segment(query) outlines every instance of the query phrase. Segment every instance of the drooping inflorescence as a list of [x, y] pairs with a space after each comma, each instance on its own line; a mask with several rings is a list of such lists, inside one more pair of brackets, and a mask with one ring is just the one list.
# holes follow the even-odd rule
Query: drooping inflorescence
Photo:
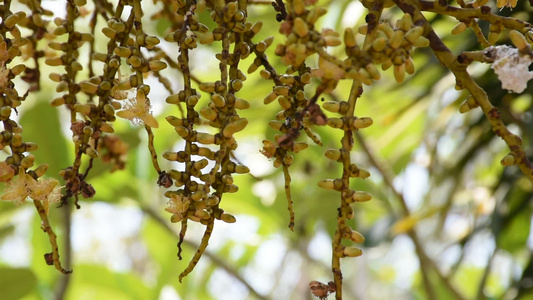
[[[292, 231], [297, 221], [290, 186], [292, 179], [289, 171], [296, 154], [308, 148], [308, 140], [322, 147], [320, 130], [341, 131], [342, 136], [337, 146], [323, 151], [326, 158], [340, 164], [341, 174], [336, 178], [325, 178], [318, 183], [318, 187], [335, 192], [339, 200], [336, 229], [332, 239], [332, 266], [333, 280], [326, 284], [312, 280], [310, 287], [312, 293], [322, 299], [333, 293], [342, 300], [341, 258], [360, 256], [363, 250], [351, 244], [362, 244], [365, 238], [348, 223], [354, 218], [354, 203], [370, 201], [372, 197], [368, 192], [355, 190], [352, 182], [370, 177], [370, 173], [353, 161], [354, 134], [374, 124], [372, 118], [358, 115], [356, 104], [363, 95], [363, 88], [381, 79], [383, 72], [389, 72], [399, 85], [415, 72], [413, 54], [416, 48], [428, 48], [455, 76], [457, 90], [464, 90], [464, 101], [458, 108], [462, 114], [480, 106], [497, 135], [503, 138], [511, 152], [500, 161], [503, 166], [518, 165], [528, 179], [533, 180], [533, 169], [524, 152], [521, 139], [508, 130], [486, 92], [478, 86], [466, 69], [473, 61], [491, 63], [505, 90], [521, 93], [533, 76], [528, 68], [531, 61], [532, 25], [512, 18], [504, 18], [492, 13], [487, 0], [459, 1], [453, 6], [441, 1], [377, 0], [361, 2], [368, 11], [364, 26], [346, 28], [342, 34], [330, 28], [320, 28], [321, 19], [328, 11], [313, 0], [272, 1], [282, 39], [276, 40], [273, 35], [258, 41], [263, 22], [249, 22], [249, 7], [254, 1], [239, 0], [233, 1], [160, 0], [154, 2], [160, 10], [150, 16], [145, 15], [146, 1], [126, 0], [113, 3], [103, 0], [66, 0], [66, 15], [47, 21], [54, 14], [40, 6], [40, 1], [23, 0], [24, 10], [12, 12], [12, 1], [3, 0], [0, 5], [0, 120], [4, 128], [0, 135], [0, 148], [10, 153], [0, 164], [0, 181], [6, 184], [1, 199], [20, 204], [31, 197], [42, 221], [42, 227], [49, 237], [53, 251], [45, 255], [46, 262], [64, 273], [71, 272], [61, 267], [56, 239], [47, 218], [52, 203], [67, 205], [71, 198], [79, 209], [78, 197], [91, 198], [97, 192], [87, 180], [96, 158], [113, 164], [112, 171], [123, 169], [128, 146], [114, 132], [114, 123], [118, 116], [144, 128], [151, 162], [158, 175], [156, 184], [166, 199], [170, 222], [181, 224], [177, 251], [179, 259], [189, 222], [196, 222], [206, 226], [200, 245], [186, 268], [179, 276], [180, 281], [193, 270], [206, 249], [217, 220], [233, 224], [237, 218], [223, 210], [224, 194], [239, 192], [233, 176], [250, 172], [249, 168], [239, 163], [233, 155], [238, 146], [238, 135], [251, 121], [241, 116], [239, 111], [250, 108], [252, 102], [263, 101], [264, 105], [279, 104], [279, 110], [267, 124], [278, 133], [262, 142], [260, 152], [283, 170], [285, 194], [288, 202], [289, 227]], [[74, 160], [70, 166], [61, 166], [64, 187], [56, 180], [43, 178], [47, 164], [34, 167], [36, 143], [23, 141], [23, 129], [12, 116], [29, 94], [43, 88], [41, 70], [44, 62], [52, 71], [49, 76], [58, 95], [49, 101], [52, 106], [67, 110], [73, 144]], [[467, 30], [472, 30], [483, 50], [454, 54], [447, 48], [422, 13], [428, 11], [455, 18], [458, 23], [450, 32], [458, 37]], [[168, 110], [180, 111], [180, 115], [165, 115], [164, 126], [173, 126], [178, 149], [164, 149], [161, 156], [170, 163], [160, 167], [155, 142], [160, 122], [152, 111], [155, 103]], [[195, 75], [190, 57], [206, 44], [216, 50], [217, 75], [208, 81]], [[256, 98], [244, 99], [240, 92], [247, 80], [247, 74], [272, 84], [272, 90]], [[165, 35], [160, 37], [146, 32], [147, 17], [168, 22]], [[153, 90], [147, 77], [155, 78], [164, 88], [169, 96], [161, 100]], [[394, 6], [404, 13], [396, 20], [383, 18], [383, 12]], [[348, 92], [337, 88], [341, 80], [350, 80], [352, 89]], [[503, 33], [508, 33], [513, 46], [499, 45]], [[516, 1], [496, 1], [497, 8], [516, 6]], [[271, 52], [287, 67], [282, 71], [276, 69]], [[180, 72], [179, 80], [163, 73], [168, 69]], [[27, 91], [21, 92], [16, 83], [27, 82]], [[486, 31], [479, 25], [480, 20], [491, 23]], [[201, 22], [201, 14], [210, 16], [209, 22]], [[336, 96], [322, 102], [332, 92]], [[97, 47], [103, 39], [106, 47]]]

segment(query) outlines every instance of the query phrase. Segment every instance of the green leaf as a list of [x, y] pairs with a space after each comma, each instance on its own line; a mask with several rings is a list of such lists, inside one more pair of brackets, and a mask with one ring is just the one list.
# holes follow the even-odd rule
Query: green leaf
[[2, 267], [0, 270], [0, 292], [2, 300], [15, 300], [19, 299], [28, 294], [36, 287], [37, 283], [37, 279], [34, 273], [30, 269], [24, 268], [8, 268]]
[[20, 122], [23, 128], [22, 134], [24, 141], [37, 143], [39, 147], [34, 153], [36, 160], [42, 163], [46, 163], [50, 166], [46, 175], [57, 177], [60, 170], [68, 166], [71, 160], [71, 154], [65, 138], [61, 132], [61, 125], [59, 121], [58, 113], [56, 108], [52, 107], [46, 102], [40, 101], [35, 104], [30, 110], [23, 111]]

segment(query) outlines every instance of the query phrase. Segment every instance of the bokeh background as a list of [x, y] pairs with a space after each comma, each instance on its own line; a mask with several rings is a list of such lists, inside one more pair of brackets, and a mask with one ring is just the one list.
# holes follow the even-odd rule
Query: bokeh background
[[[48, 237], [40, 228], [40, 220], [32, 204], [17, 206], [7, 202], [0, 202], [0, 299], [312, 299], [308, 286], [310, 281], [330, 282], [331, 238], [335, 228], [339, 194], [317, 188], [318, 180], [340, 177], [341, 166], [323, 157], [324, 150], [340, 147], [341, 131], [328, 128], [314, 128], [324, 142], [322, 147], [314, 145], [296, 155], [291, 171], [296, 223], [294, 233], [288, 229], [288, 211], [283, 189], [283, 175], [260, 151], [263, 138], [272, 139], [275, 132], [266, 125], [279, 110], [276, 103], [264, 106], [263, 99], [271, 90], [272, 83], [253, 73], [238, 96], [251, 102], [251, 108], [240, 113], [250, 121], [246, 129], [236, 135], [239, 145], [234, 158], [251, 168], [250, 174], [236, 176], [239, 193], [225, 195], [220, 207], [237, 217], [235, 224], [217, 223], [207, 251], [194, 271], [180, 284], [177, 276], [185, 268], [203, 233], [203, 225], [189, 225], [182, 261], [176, 259], [179, 224], [171, 224], [165, 206], [164, 190], [156, 185], [157, 173], [152, 169], [144, 130], [123, 120], [116, 121], [115, 132], [129, 146], [126, 169], [110, 172], [112, 166], [97, 163], [88, 180], [97, 190], [94, 198], [80, 202], [81, 210], [73, 209], [72, 205], [51, 209], [50, 218], [59, 240], [62, 262], [69, 261], [74, 271], [68, 278], [44, 263], [43, 254], [49, 251]], [[364, 88], [365, 92], [357, 104], [356, 115], [373, 117], [374, 125], [357, 133], [352, 159], [361, 167], [370, 171], [371, 178], [352, 180], [352, 188], [372, 193], [373, 201], [354, 205], [355, 217], [349, 224], [366, 236], [362, 257], [342, 259], [345, 299], [428, 299], [428, 290], [442, 299], [533, 299], [533, 236], [531, 232], [533, 188], [517, 167], [503, 168], [499, 162], [508, 152], [505, 143], [494, 135], [480, 108], [461, 115], [457, 109], [468, 94], [454, 89], [455, 79], [432, 55], [430, 49], [417, 49], [414, 58], [417, 73], [401, 84], [396, 84], [391, 70], [381, 72], [382, 79]], [[59, 179], [58, 172], [72, 163], [73, 151], [68, 112], [50, 106], [48, 102], [57, 96], [49, 79], [43, 75], [42, 90], [28, 98], [19, 110], [18, 119], [24, 130], [23, 139], [40, 144], [35, 160], [51, 165], [47, 175]], [[502, 118], [512, 131], [522, 136], [529, 156], [532, 152], [532, 87], [520, 95], [507, 93], [488, 64], [473, 63], [468, 69], [502, 113]], [[183, 142], [164, 118], [169, 115], [179, 116], [179, 110], [164, 103], [168, 95], [154, 77], [148, 77], [154, 113], [162, 126], [154, 131], [157, 152], [183, 149]], [[330, 11], [318, 23], [319, 28], [357, 27], [364, 23], [365, 10], [358, 1], [318, 1]], [[428, 13], [427, 17], [439, 35], [454, 53], [481, 49], [470, 29], [455, 37], [449, 33], [457, 21]], [[219, 67], [214, 55], [219, 47], [217, 43], [194, 50], [192, 56], [192, 73], [203, 81], [214, 81]], [[276, 31], [275, 11], [267, 4], [249, 4], [249, 20], [265, 23], [257, 41], [273, 34], [275, 44], [284, 38]], [[162, 2], [143, 1], [145, 8], [144, 28], [150, 34], [161, 36], [168, 32], [165, 20], [151, 21], [149, 17], [163, 6]], [[529, 21], [532, 9], [527, 1], [520, 1], [515, 10], [503, 9], [497, 13]], [[349, 91], [349, 82], [342, 82], [326, 100], [347, 98]], [[65, 1], [43, 0], [42, 5], [64, 17]], [[176, 92], [181, 88], [181, 76], [177, 70], [165, 70]], [[381, 18], [393, 23], [402, 15], [398, 9], [387, 9]], [[286, 69], [270, 48], [269, 58], [280, 73]], [[178, 57], [177, 48], [161, 39], [163, 48], [172, 57]], [[181, 170], [183, 166], [160, 159], [163, 168]], [[199, 12], [201, 22], [212, 25], [207, 12]], [[89, 23], [86, 17], [77, 22], [81, 31]], [[98, 47], [105, 49], [106, 38], [102, 35]], [[253, 62], [250, 58], [242, 63], [244, 71]], [[488, 23], [479, 22], [483, 32], [488, 33]], [[331, 52], [343, 57], [343, 50], [332, 48]], [[310, 57], [308, 65], [317, 65], [316, 57]], [[505, 33], [499, 42], [510, 44]], [[44, 72], [63, 71], [48, 66]], [[207, 104], [208, 98], [205, 94], [199, 107]], [[130, 70], [125, 65], [121, 73], [126, 76]], [[24, 91], [24, 82], [19, 82], [16, 87]], [[95, 70], [101, 70], [102, 64], [94, 63]]]

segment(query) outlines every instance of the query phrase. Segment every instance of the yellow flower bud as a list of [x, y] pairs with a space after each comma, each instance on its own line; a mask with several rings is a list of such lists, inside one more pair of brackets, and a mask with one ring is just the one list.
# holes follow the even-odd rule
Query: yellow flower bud
[[507, 154], [501, 161], [501, 165], [505, 166], [509, 166], [513, 165], [517, 163], [515, 156], [511, 154]]
[[197, 142], [204, 144], [214, 144], [215, 142], [215, 136], [207, 133], [198, 132], [196, 136], [197, 140]]
[[345, 247], [343, 251], [343, 256], [346, 257], [357, 257], [362, 255], [362, 250], [358, 248], [354, 247]]
[[413, 44], [418, 40], [418, 38], [422, 36], [424, 30], [423, 27], [418, 26], [409, 30], [405, 35], [405, 39], [408, 41]]
[[46, 172], [48, 168], [48, 164], [41, 164], [43, 165], [39, 165], [34, 171], [37, 177], [42, 177]]
[[201, 115], [208, 120], [213, 121], [217, 118], [218, 115], [216, 111], [208, 107], [205, 107], [201, 109], [200, 112]]
[[340, 190], [342, 186], [342, 181], [339, 179], [324, 179], [318, 182], [318, 186], [324, 189], [335, 190]]
[[465, 31], [467, 27], [466, 23], [462, 22], [461, 22], [454, 26], [454, 27], [451, 32], [453, 36], [454, 35], [457, 35]]
[[300, 37], [304, 37], [307, 36], [308, 32], [308, 28], [307, 24], [302, 18], [298, 17], [294, 19], [293, 31]]
[[380, 52], [384, 50], [388, 43], [388, 40], [384, 37], [377, 37], [372, 43], [372, 47], [376, 52]]
[[151, 60], [149, 63], [149, 67], [152, 72], [157, 72], [162, 70], [166, 68], [167, 66], [168, 65], [164, 62], [159, 60]]
[[372, 199], [372, 195], [370, 193], [362, 191], [358, 191], [354, 192], [350, 200], [352, 201], [348, 201], [349, 203], [358, 202], [366, 202]]
[[398, 83], [402, 83], [404, 81], [405, 75], [405, 68], [404, 64], [400, 64], [402, 65], [395, 65], [394, 68], [394, 75], [395, 79]]
[[298, 152], [306, 149], [307, 147], [308, 149], [308, 144], [305, 142], [295, 142], [293, 145], [293, 152], [298, 153]]
[[230, 123], [225, 126], [222, 133], [226, 138], [230, 138], [234, 133], [241, 131], [245, 128], [248, 123], [248, 122], [246, 118], [242, 118]]
[[336, 161], [340, 159], [341, 157], [341, 151], [337, 149], [329, 149], [325, 152], [325, 156], [329, 159]]
[[419, 47], [417, 48], [425, 47], [429, 46], [430, 43], [428, 39], [422, 36], [420, 36], [413, 44], [414, 47]]
[[98, 153], [95, 149], [91, 147], [87, 147], [85, 151], [85, 155], [86, 153], [89, 157], [93, 158], [97, 158], [98, 157]]
[[96, 94], [98, 90], [98, 85], [91, 83], [87, 81], [83, 81], [79, 83], [81, 91], [87, 94], [92, 95]]
[[394, 49], [396, 49], [400, 46], [404, 39], [405, 34], [403, 31], [399, 30], [395, 30], [389, 40], [389, 46]]
[[514, 45], [520, 50], [521, 50], [525, 49], [528, 45], [527, 41], [522, 33], [516, 30], [512, 30], [509, 34], [511, 40]]
[[221, 108], [225, 106], [226, 105], [226, 101], [224, 97], [222, 95], [218, 94], [213, 94], [211, 97], [211, 99], [215, 106]]
[[274, 92], [269, 93], [265, 98], [264, 100], [264, 104], [266, 105], [274, 101], [278, 96], [278, 94], [277, 93], [273, 91]]
[[128, 47], [121, 46], [116, 48], [115, 47], [114, 53], [119, 56], [122, 57], [127, 58], [132, 55], [132, 50]]
[[338, 118], [328, 118], [327, 123], [327, 125], [333, 128], [342, 128], [344, 125], [344, 123], [342, 119]]
[[350, 236], [350, 240], [351, 240], [355, 243], [363, 243], [365, 240], [364, 236], [360, 233], [354, 230], [353, 229]]
[[215, 91], [215, 83], [211, 82], [202, 82], [201, 84], [200, 82], [199, 89], [202, 91], [207, 93], [211, 93]]
[[221, 220], [227, 223], [234, 223], [236, 222], [236, 218], [232, 215], [227, 213], [222, 213], [220, 216], [220, 220]]
[[59, 97], [57, 98], [56, 98], [50, 101], [50, 105], [56, 107], [64, 104], [65, 102], [65, 101], [64, 97]]
[[53, 57], [51, 58], [46, 58], [44, 63], [50, 66], [59, 66], [63, 64], [61, 57]]
[[345, 29], [344, 36], [344, 42], [347, 48], [348, 47], [354, 47], [357, 45], [356, 40], [355, 33], [353, 29], [349, 27]]
[[373, 120], [369, 117], [364, 117], [360, 118], [356, 118], [353, 122], [353, 126], [356, 128], [361, 129], [368, 127], [373, 124]]
[[250, 103], [244, 99], [236, 98], [235, 100], [234, 107], [237, 109], [246, 109], [250, 108]]
[[178, 134], [179, 135], [183, 138], [187, 138], [189, 134], [189, 130], [186, 128], [182, 126], [177, 126], [176, 125], [175, 130]]

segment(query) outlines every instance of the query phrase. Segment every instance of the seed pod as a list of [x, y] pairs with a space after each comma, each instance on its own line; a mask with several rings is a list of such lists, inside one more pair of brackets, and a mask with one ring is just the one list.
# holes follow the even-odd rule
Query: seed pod
[[368, 26], [367, 24], [363, 24], [365, 25], [360, 25], [362, 26], [358, 27], [358, 32], [363, 35], [366, 35], [368, 31]]

